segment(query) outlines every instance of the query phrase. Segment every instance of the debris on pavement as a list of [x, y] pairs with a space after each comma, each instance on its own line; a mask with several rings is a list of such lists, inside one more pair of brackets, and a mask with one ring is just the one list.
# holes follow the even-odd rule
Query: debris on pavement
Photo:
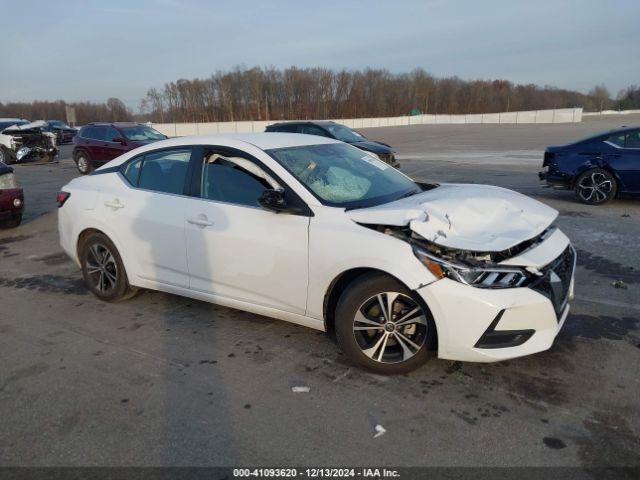
[[293, 386], [291, 389], [293, 393], [307, 393], [310, 391], [310, 387], [306, 386]]
[[625, 289], [626, 290], [628, 288], [626, 283], [621, 280], [616, 280], [610, 283], [615, 288], [621, 289]]
[[386, 429], [381, 425], [380, 426], [379, 424], [375, 426], [375, 430], [376, 432], [373, 438], [376, 438], [381, 436], [385, 434], [386, 433]]

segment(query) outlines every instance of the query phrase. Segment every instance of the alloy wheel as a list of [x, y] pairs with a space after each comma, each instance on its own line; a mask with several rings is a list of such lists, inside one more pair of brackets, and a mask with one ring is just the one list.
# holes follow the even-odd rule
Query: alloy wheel
[[585, 202], [592, 203], [599, 203], [605, 201], [611, 193], [613, 189], [613, 183], [606, 175], [600, 172], [594, 172], [589, 175], [584, 176], [580, 181], [578, 185], [578, 191], [580, 196]]
[[116, 287], [118, 278], [118, 271], [117, 264], [113, 255], [107, 247], [99, 243], [94, 243], [89, 249], [86, 262], [86, 267], [88, 275], [92, 282], [94, 287], [101, 293], [106, 293], [111, 291]]
[[79, 156], [77, 160], [77, 166], [78, 170], [82, 173], [87, 173], [89, 169], [89, 165], [88, 161], [85, 156]]
[[411, 358], [424, 346], [427, 339], [428, 325], [425, 313], [420, 305], [409, 296], [396, 292], [383, 292], [371, 297], [364, 302], [356, 312], [353, 323], [353, 332], [357, 343], [363, 353], [372, 360], [381, 363], [396, 363], [403, 362]]

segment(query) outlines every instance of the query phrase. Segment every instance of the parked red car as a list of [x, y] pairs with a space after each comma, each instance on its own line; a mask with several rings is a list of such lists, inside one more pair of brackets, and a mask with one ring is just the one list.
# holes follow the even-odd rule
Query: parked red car
[[78, 169], [81, 174], [87, 174], [96, 168], [121, 155], [126, 152], [143, 145], [157, 141], [166, 139], [167, 137], [149, 126], [144, 124], [129, 122], [119, 122], [115, 123], [92, 123], [82, 127], [78, 133], [73, 139], [74, 146], [73, 157]]
[[24, 207], [24, 198], [23, 189], [18, 187], [16, 179], [12, 169], [0, 161], [0, 228], [13, 228], [19, 226], [22, 220], [22, 214]]

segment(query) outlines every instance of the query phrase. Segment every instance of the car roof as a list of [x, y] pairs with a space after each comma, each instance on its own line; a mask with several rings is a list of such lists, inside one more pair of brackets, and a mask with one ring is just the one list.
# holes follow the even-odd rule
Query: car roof
[[254, 146], [262, 150], [323, 144], [340, 143], [339, 141], [325, 137], [304, 134], [271, 132], [264, 132], [260, 133], [229, 134], [225, 135], [205, 135], [181, 137], [176, 137], [151, 144], [157, 148], [160, 144], [182, 145], [193, 144], [211, 144], [213, 145], [226, 143], [228, 141], [243, 142]]
[[329, 120], [296, 120], [294, 121], [285, 121], [272, 124], [270, 126], [290, 125], [293, 124], [310, 124], [321, 125], [336, 124], [336, 122]]
[[118, 127], [145, 125], [145, 124], [137, 122], [92, 122], [85, 125], [86, 126], [113, 126]]

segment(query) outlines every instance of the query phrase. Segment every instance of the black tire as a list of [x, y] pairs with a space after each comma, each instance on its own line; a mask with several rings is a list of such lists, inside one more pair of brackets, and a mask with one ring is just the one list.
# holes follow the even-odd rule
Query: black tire
[[15, 214], [12, 218], [1, 221], [0, 222], [0, 228], [4, 228], [2, 229], [9, 228], [16, 228], [21, 224], [22, 220], [22, 213], [18, 214]]
[[609, 171], [599, 168], [595, 168], [586, 171], [579, 175], [575, 183], [574, 191], [579, 200], [583, 203], [591, 205], [601, 205], [611, 200], [616, 196], [618, 187], [616, 179]]
[[98, 298], [106, 302], [118, 302], [131, 298], [137, 293], [138, 289], [130, 286], [122, 260], [117, 249], [108, 237], [101, 233], [93, 233], [88, 236], [79, 247], [79, 255], [83, 277], [90, 291]]
[[[422, 301], [398, 281], [387, 275], [374, 273], [361, 276], [352, 282], [342, 294], [336, 308], [335, 323], [336, 340], [341, 349], [352, 363], [373, 372], [383, 374], [397, 374], [409, 372], [424, 364], [430, 358], [430, 351], [435, 347], [437, 334], [435, 324], [429, 311]], [[383, 312], [380, 302], [387, 306], [387, 314]], [[410, 314], [416, 309], [420, 309], [414, 315]], [[394, 322], [403, 323], [396, 327]], [[388, 312], [392, 313], [390, 321]]]
[[82, 175], [86, 175], [92, 172], [94, 168], [91, 158], [87, 152], [83, 151], [79, 151], [79, 152], [75, 154], [74, 159], [76, 163], [76, 166], [78, 170]]

